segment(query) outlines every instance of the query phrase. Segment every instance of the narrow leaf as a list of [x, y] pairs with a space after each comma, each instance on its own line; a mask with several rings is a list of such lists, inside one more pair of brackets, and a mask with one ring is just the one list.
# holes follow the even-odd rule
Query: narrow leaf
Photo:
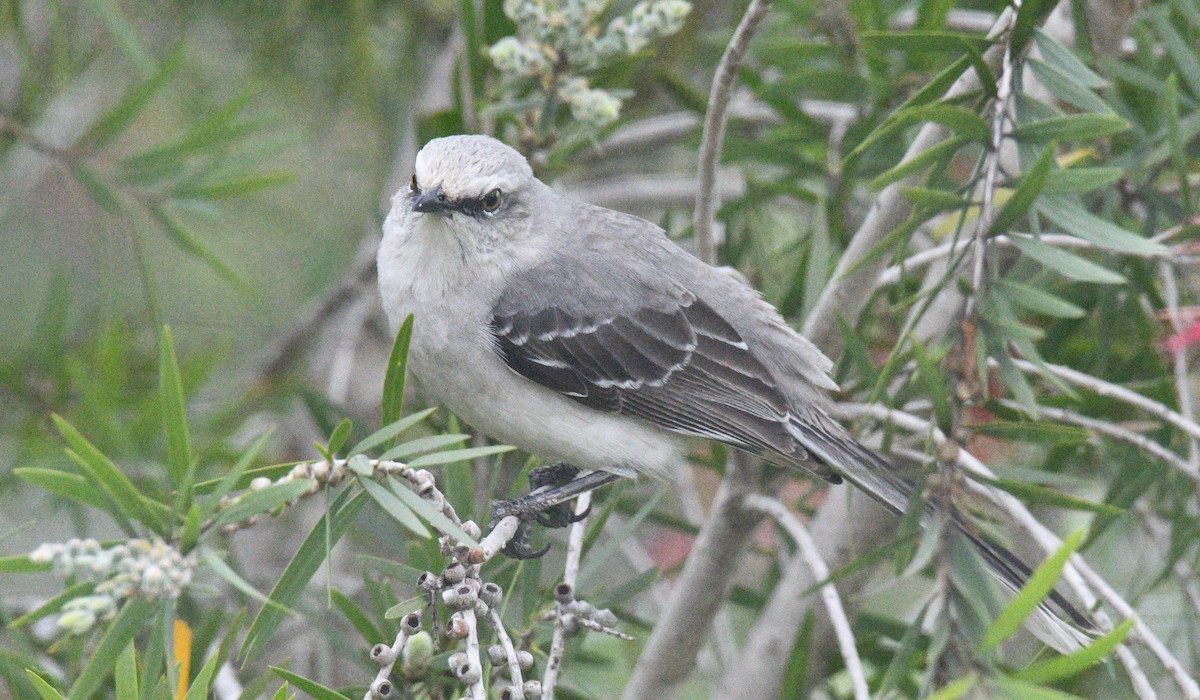
[[223, 659], [219, 651], [212, 654], [197, 674], [183, 700], [206, 700], [209, 696], [209, 691], [218, 668]]
[[69, 446], [68, 454], [105, 492], [127, 518], [140, 521], [161, 535], [167, 535], [166, 526], [162, 517], [166, 508], [144, 496], [124, 473], [70, 424], [57, 414], [52, 414], [52, 419], [60, 433]]
[[113, 215], [120, 215], [123, 208], [119, 198], [115, 191], [98, 175], [89, 166], [77, 161], [70, 161], [68, 165], [74, 177], [88, 193], [97, 206], [106, 212]]
[[312, 479], [296, 479], [291, 481], [272, 484], [260, 490], [244, 493], [225, 508], [218, 512], [213, 522], [213, 527], [218, 528], [224, 525], [241, 522], [253, 516], [269, 511], [313, 490], [318, 484]]
[[1011, 281], [1002, 279], [998, 281], [995, 289], [1011, 302], [1016, 305], [1034, 312], [1057, 318], [1081, 318], [1086, 314], [1085, 310], [1072, 303], [1043, 290]]
[[1130, 126], [1123, 118], [1110, 114], [1081, 113], [1077, 114], [1054, 117], [1019, 125], [1013, 129], [1012, 134], [1019, 141], [1031, 143], [1044, 143], [1056, 140], [1064, 141], [1077, 140], [1091, 140], [1104, 137], [1127, 130]]
[[384, 381], [382, 404], [382, 416], [381, 423], [386, 426], [394, 423], [401, 418], [407, 359], [413, 326], [413, 317], [410, 313], [401, 324], [398, 330], [389, 359]]
[[359, 483], [368, 494], [394, 519], [406, 528], [424, 540], [433, 536], [413, 511], [398, 497], [388, 490], [370, 479], [360, 479]]
[[392, 448], [382, 455], [380, 459], [391, 460], [402, 460], [407, 457], [429, 451], [460, 444], [469, 439], [470, 435], [454, 433], [454, 434], [435, 435], [427, 436], [403, 443]]
[[1054, 161], [1054, 144], [1049, 144], [1043, 150], [1029, 170], [1022, 178], [1016, 190], [997, 214], [989, 229], [989, 236], [1010, 230], [1026, 212], [1041, 193], [1048, 174]]
[[112, 672], [120, 655], [156, 610], [158, 601], [134, 596], [126, 601], [101, 637], [69, 692], [68, 700], [85, 700], [93, 695]]
[[1122, 284], [1126, 281], [1123, 276], [1105, 267], [1073, 254], [1048, 245], [1032, 238], [1013, 237], [1012, 242], [1021, 252], [1048, 268], [1058, 272], [1072, 280], [1102, 284]]
[[98, 17], [126, 56], [144, 76], [151, 76], [155, 70], [155, 63], [138, 36], [133, 26], [125, 16], [116, 0], [86, 0], [86, 3]]
[[948, 159], [969, 140], [960, 136], [954, 136], [935, 145], [914, 157], [900, 163], [871, 180], [870, 187], [874, 190], [880, 190], [893, 183], [921, 172], [944, 159]]
[[270, 429], [256, 440], [240, 457], [209, 493], [207, 498], [201, 503], [201, 514], [203, 520], [211, 516], [220, 502], [237, 484], [250, 465], [257, 456], [271, 436], [274, 429]]
[[15, 619], [8, 623], [8, 629], [16, 629], [58, 612], [64, 603], [75, 598], [91, 594], [95, 587], [95, 583], [87, 582], [80, 582], [68, 587], [33, 610]]
[[308, 583], [326, 558], [329, 548], [338, 541], [367, 500], [366, 494], [361, 492], [352, 495], [348, 489], [331, 504], [328, 512], [317, 523], [301, 545], [276, 583], [269, 596], [270, 600], [277, 605], [263, 605], [248, 630], [241, 654], [243, 662], [249, 662], [256, 654], [264, 649], [283, 618], [278, 606], [293, 608]]
[[1064, 170], [1050, 172], [1042, 192], [1047, 195], [1078, 193], [1086, 192], [1107, 187], [1120, 180], [1124, 173], [1124, 169], [1113, 167], [1077, 167]]
[[1025, 620], [1051, 592], [1070, 556], [1082, 542], [1085, 532], [1082, 528], [1066, 536], [1061, 547], [1047, 558], [1033, 573], [1025, 584], [994, 621], [985, 634], [980, 647], [985, 651], [998, 645], [1019, 629]]
[[1090, 89], [1096, 89], [1108, 86], [1108, 81], [1091, 70], [1068, 48], [1038, 29], [1034, 34], [1035, 41], [1046, 63], [1063, 73], [1079, 84]]
[[847, 162], [854, 160], [872, 146], [910, 125], [934, 122], [951, 129], [971, 141], [985, 142], [989, 137], [989, 127], [975, 112], [953, 105], [938, 103], [914, 107], [897, 112], [887, 119], [862, 141], [846, 158]]
[[352, 456], [364, 453], [390, 440], [403, 433], [422, 421], [436, 411], [437, 407], [431, 407], [405, 417], [385, 426], [362, 440], [349, 450], [348, 455]]
[[173, 338], [169, 326], [163, 326], [160, 338], [159, 375], [159, 404], [161, 421], [166, 438], [168, 471], [176, 489], [187, 498], [182, 501], [181, 509], [186, 509], [190, 501], [190, 492], [194, 475], [194, 468], [182, 381], [177, 361]]
[[92, 124], [76, 142], [76, 148], [85, 149], [101, 149], [125, 131], [143, 110], [147, 104], [182, 66], [184, 53], [181, 46], [172, 51], [151, 76], [130, 88], [117, 103]]
[[505, 445], [490, 446], [467, 448], [433, 453], [420, 456], [408, 463], [411, 468], [417, 468], [454, 463], [509, 452], [516, 448]]
[[927, 696], [925, 700], [956, 700], [964, 695], [974, 687], [976, 679], [974, 675], [969, 675], [947, 684], [935, 692]]
[[1168, 254], [1168, 249], [1161, 244], [1133, 233], [1089, 212], [1078, 203], [1066, 197], [1047, 197], [1038, 203], [1038, 210], [1041, 215], [1071, 234], [1118, 252], [1148, 256]]
[[331, 434], [328, 445], [327, 450], [330, 456], [336, 456], [344, 446], [351, 433], [353, 426], [352, 421], [348, 418], [343, 418], [335, 428]]
[[1042, 684], [1070, 677], [1089, 669], [1113, 652], [1133, 628], [1134, 620], [1130, 619], [1122, 622], [1106, 634], [1096, 639], [1090, 644], [1072, 654], [1033, 664], [1016, 674], [1017, 678], [1028, 682]]
[[116, 700], [138, 700], [140, 695], [138, 679], [137, 658], [135, 643], [131, 641], [119, 657], [114, 671]]
[[347, 696], [285, 669], [278, 667], [272, 666], [271, 670], [292, 685], [311, 696], [315, 700], [351, 700]]
[[389, 477], [387, 481], [390, 488], [408, 507], [428, 522], [436, 529], [469, 546], [477, 546], [477, 542], [429, 502], [422, 498], [396, 479]]
[[247, 294], [253, 292], [253, 287], [198, 239], [169, 211], [163, 205], [155, 204], [149, 207], [149, 211], [170, 239], [181, 251], [195, 258], [207, 266], [220, 277]]
[[21, 468], [13, 469], [13, 474], [30, 484], [34, 485], [60, 496], [103, 510], [118, 512], [112, 508], [112, 503], [106, 499], [103, 493], [96, 490], [95, 486], [85, 477], [53, 469], [33, 468]]
[[26, 668], [25, 672], [35, 689], [38, 693], [42, 700], [65, 700], [65, 698], [52, 686], [31, 669]]

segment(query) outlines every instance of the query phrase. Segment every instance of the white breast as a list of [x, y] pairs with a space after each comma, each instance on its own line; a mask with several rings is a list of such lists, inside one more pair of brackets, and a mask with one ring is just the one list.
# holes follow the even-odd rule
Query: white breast
[[441, 404], [484, 433], [553, 461], [563, 461], [585, 469], [600, 469], [629, 476], [645, 472], [657, 477], [682, 464], [685, 447], [684, 438], [636, 419], [597, 412], [522, 377], [507, 368], [493, 348], [488, 322], [501, 282], [493, 269], [467, 269], [450, 232], [433, 227], [445, 226], [430, 216], [403, 237], [394, 212], [385, 225], [386, 233], [379, 252], [379, 283], [385, 309], [394, 330], [411, 313], [415, 317], [408, 365], [428, 400]]

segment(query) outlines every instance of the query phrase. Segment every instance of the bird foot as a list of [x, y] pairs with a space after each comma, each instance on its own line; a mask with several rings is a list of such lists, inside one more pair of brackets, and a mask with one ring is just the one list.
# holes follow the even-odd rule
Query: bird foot
[[493, 501], [492, 528], [507, 516], [516, 516], [520, 521], [516, 532], [503, 551], [507, 556], [518, 559], [529, 559], [541, 557], [549, 550], [549, 544], [538, 551], [531, 546], [532, 527], [534, 522], [548, 528], [562, 528], [586, 518], [590, 510], [577, 514], [570, 503], [574, 497], [619, 477], [602, 472], [593, 472], [577, 479], [578, 468], [562, 463], [558, 463], [530, 470], [529, 479], [532, 489], [530, 493], [517, 499]]

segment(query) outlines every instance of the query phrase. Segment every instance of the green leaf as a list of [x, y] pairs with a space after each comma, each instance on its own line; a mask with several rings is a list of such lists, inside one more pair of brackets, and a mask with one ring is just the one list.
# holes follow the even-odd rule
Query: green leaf
[[893, 183], [921, 172], [944, 159], [948, 160], [958, 149], [969, 141], [963, 136], [954, 136], [935, 145], [910, 159], [903, 161], [895, 166], [872, 179], [869, 186], [874, 190], [880, 190]]
[[937, 103], [909, 108], [895, 113], [881, 124], [858, 145], [846, 158], [847, 163], [851, 162], [872, 146], [910, 125], [934, 122], [945, 126], [971, 141], [986, 142], [990, 135], [988, 125], [974, 112], [958, 106], [941, 103]]
[[103, 493], [96, 490], [94, 485], [86, 477], [53, 469], [33, 468], [22, 468], [13, 469], [13, 475], [31, 484], [55, 494], [119, 515], [119, 510], [113, 507], [112, 503], [106, 499]]
[[85, 700], [93, 695], [112, 672], [121, 654], [156, 610], [158, 601], [134, 596], [126, 601], [101, 637], [69, 692], [68, 700]]
[[1170, 150], [1171, 162], [1179, 182], [1184, 211], [1190, 216], [1193, 210], [1191, 187], [1189, 179], [1190, 174], [1189, 159], [1186, 149], [1187, 145], [1182, 138], [1179, 114], [1179, 101], [1177, 79], [1176, 74], [1172, 73], [1167, 79], [1167, 91], [1162, 100], [1162, 111], [1165, 117], [1167, 129], [1167, 143]]
[[125, 474], [68, 422], [56, 413], [50, 416], [69, 447], [67, 453], [104, 492], [126, 518], [139, 521], [165, 538], [169, 533], [163, 516], [170, 514], [166, 507], [145, 497]]
[[123, 207], [117, 194], [107, 183], [88, 166], [76, 160], [67, 162], [74, 177], [87, 192], [97, 206], [106, 212], [115, 216], [121, 215]]
[[187, 512], [184, 518], [184, 524], [180, 536], [180, 548], [183, 553], [188, 553], [195, 545], [199, 537], [202, 521], [200, 508], [193, 502]]
[[239, 458], [236, 462], [209, 493], [200, 508], [202, 521], [210, 517], [222, 500], [232, 489], [236, 487], [243, 475], [270, 438], [273, 431], [273, 427], [259, 437]]
[[1005, 279], [1000, 279], [993, 289], [1013, 304], [1037, 313], [1056, 318], [1081, 318], [1086, 314], [1085, 310], [1061, 298], [1043, 290]]
[[182, 44], [173, 50], [150, 77], [130, 88], [117, 103], [92, 124], [76, 142], [75, 149], [101, 149], [124, 132], [143, 110], [146, 105], [175, 74], [182, 65], [184, 55]]
[[247, 581], [224, 561], [216, 551], [208, 547], [204, 547], [200, 553], [200, 557], [214, 572], [237, 590], [250, 598], [261, 602], [266, 605], [278, 608], [280, 612], [290, 615], [295, 614], [293, 610], [281, 605], [256, 589], [252, 584]]
[[906, 30], [904, 31], [864, 31], [860, 34], [862, 42], [870, 49], [923, 53], [936, 52], [961, 52], [971, 49], [983, 52], [995, 42], [980, 34], [971, 34], [939, 30]]
[[[1118, 516], [1124, 513], [1123, 509], [1104, 503], [1100, 503], [1056, 491], [1040, 485], [1002, 479], [990, 479], [977, 474], [972, 474], [972, 478], [1017, 496], [1027, 503], [1045, 505], [1101, 514], [1109, 516]], [[989, 430], [979, 430], [983, 434], [994, 434]]]
[[976, 678], [973, 674], [959, 679], [947, 684], [935, 692], [927, 696], [925, 700], [956, 700], [964, 695], [975, 686]]
[[244, 663], [248, 663], [256, 654], [264, 649], [281, 621], [283, 614], [279, 609], [293, 607], [310, 580], [327, 556], [328, 550], [338, 541], [367, 500], [366, 494], [362, 492], [352, 495], [348, 489], [333, 502], [325, 516], [320, 519], [301, 545], [276, 583], [269, 596], [274, 604], [262, 606], [247, 633], [241, 654]]
[[417, 536], [427, 540], [432, 535], [412, 510], [399, 498], [390, 491], [369, 479], [359, 479], [359, 483], [368, 494], [394, 519]]
[[272, 666], [271, 670], [292, 685], [311, 696], [315, 700], [351, 700], [347, 696], [296, 674], [283, 668]]
[[[58, 612], [63, 604], [75, 598], [91, 594], [95, 587], [95, 583], [87, 582], [80, 582], [68, 587], [33, 610], [15, 619], [8, 623], [8, 628], [15, 629], [26, 625]], [[50, 570], [48, 566], [45, 570]]]
[[132, 25], [122, 12], [118, 3], [114, 0], [86, 0], [92, 11], [97, 16], [126, 56], [144, 76], [152, 76], [155, 71], [154, 61], [143, 45]]
[[409, 466], [414, 469], [438, 465], [454, 463], [509, 452], [516, 448], [505, 445], [496, 445], [468, 448], [432, 453], [420, 456], [409, 462]]
[[943, 190], [930, 189], [922, 187], [903, 187], [900, 194], [912, 203], [926, 208], [932, 211], [940, 211], [960, 209], [967, 207], [970, 203], [964, 195], [959, 193]]
[[35, 688], [42, 700], [65, 700], [65, 698], [52, 686], [31, 669], [26, 668], [25, 672], [29, 679]]
[[1023, 176], [1013, 195], [1006, 201], [989, 228], [989, 236], [1010, 230], [1022, 217], [1041, 193], [1048, 174], [1054, 162], [1054, 144], [1049, 144], [1038, 157], [1027, 173]]
[[1069, 655], [1059, 657], [1033, 664], [1017, 673], [1015, 677], [1028, 682], [1041, 684], [1071, 677], [1091, 668], [1113, 652], [1133, 628], [1135, 621], [1129, 618], [1085, 647]]
[[274, 509], [313, 490], [317, 486], [317, 482], [311, 479], [296, 479], [290, 481], [272, 484], [260, 490], [244, 493], [226, 507], [216, 514], [212, 527], [217, 528], [227, 524], [241, 522], [251, 517]]
[[1089, 89], [1073, 80], [1055, 68], [1035, 59], [1031, 59], [1028, 63], [1037, 79], [1053, 96], [1086, 112], [1109, 114], [1113, 113], [1112, 108], [1097, 95]]
[[270, 173], [251, 175], [198, 185], [183, 185], [172, 189], [171, 194], [178, 199], [220, 200], [248, 195], [260, 191], [280, 186], [296, 179], [296, 174], [291, 172], [276, 172]]
[[455, 434], [433, 435], [419, 438], [397, 445], [382, 455], [380, 459], [391, 460], [400, 460], [413, 455], [454, 445], [460, 444], [469, 439], [470, 435], [454, 433]]
[[1024, 0], [1017, 9], [1017, 14], [1012, 27], [1009, 43], [1011, 51], [1015, 55], [1023, 51], [1040, 19], [1048, 10], [1054, 8], [1052, 3], [1048, 9], [1046, 0]]
[[1091, 70], [1068, 48], [1052, 38], [1039, 29], [1034, 32], [1035, 41], [1046, 63], [1067, 76], [1083, 87], [1091, 89], [1099, 89], [1108, 85], [1108, 81]]
[[400, 325], [391, 351], [385, 376], [382, 399], [382, 416], [381, 423], [386, 426], [394, 423], [401, 418], [408, 352], [413, 329], [414, 318], [410, 313]]
[[350, 435], [353, 428], [352, 421], [348, 418], [343, 418], [335, 428], [330, 437], [327, 449], [328, 453], [332, 456], [337, 455], [345, 444]]
[[245, 293], [253, 293], [253, 287], [199, 240], [162, 204], [154, 204], [149, 207], [149, 211], [162, 228], [172, 243], [183, 252], [199, 260], [219, 276]]
[[1118, 181], [1124, 174], [1124, 169], [1113, 167], [1077, 167], [1064, 170], [1050, 172], [1042, 192], [1047, 195], [1080, 193], [1108, 187]]
[[1105, 267], [1073, 254], [1046, 244], [1032, 238], [1012, 237], [1012, 242], [1021, 252], [1046, 267], [1059, 273], [1072, 280], [1102, 284], [1122, 284], [1126, 281], [1123, 276]]
[[1066, 197], [1047, 197], [1038, 203], [1038, 212], [1047, 219], [1071, 234], [1117, 252], [1127, 253], [1135, 255], [1165, 255], [1169, 252], [1166, 247], [1152, 240], [1139, 236], [1087, 211], [1078, 203]]
[[1062, 546], [1037, 567], [1026, 583], [993, 622], [985, 634], [980, 647], [984, 651], [994, 648], [1018, 630], [1027, 617], [1036, 610], [1042, 600], [1048, 596], [1059, 578], [1066, 563], [1083, 539], [1085, 531], [1080, 529], [1063, 538]]
[[334, 604], [362, 637], [367, 646], [371, 646], [385, 638], [384, 633], [373, 623], [369, 617], [352, 599], [336, 588], [332, 588], [330, 592]]
[[389, 477], [387, 481], [390, 488], [409, 508], [430, 523], [434, 528], [466, 545], [473, 547], [479, 544], [458, 526], [430, 503], [415, 493], [404, 484], [393, 478]]
[[1130, 126], [1123, 118], [1110, 114], [1082, 113], [1048, 118], [1016, 126], [1012, 132], [1012, 136], [1022, 142], [1035, 143], [1044, 143], [1052, 141], [1091, 140], [1104, 137], [1127, 130]]
[[138, 678], [137, 657], [135, 643], [131, 641], [119, 657], [114, 671], [116, 700], [138, 700], [140, 695]]
[[402, 418], [386, 425], [362, 440], [350, 449], [348, 453], [351, 456], [364, 453], [392, 439], [408, 430], [425, 419], [436, 411], [438, 407], [431, 407]]
[[209, 695], [209, 691], [219, 665], [224, 659], [219, 650], [209, 657], [194, 679], [185, 696], [184, 700], [206, 700]]
[[186, 510], [191, 500], [190, 492], [194, 477], [194, 468], [182, 381], [177, 361], [173, 338], [169, 326], [163, 326], [160, 338], [159, 369], [159, 410], [166, 441], [168, 471], [173, 482], [182, 497], [180, 509]]
[[994, 696], [999, 700], [1085, 700], [1079, 696], [1019, 680], [1002, 676], [994, 678], [995, 687]]
[[1185, 82], [1189, 90], [1194, 97], [1200, 98], [1200, 57], [1197, 56], [1194, 44], [1182, 36], [1174, 27], [1167, 9], [1161, 5], [1146, 13], [1156, 32], [1162, 39], [1163, 45], [1172, 62], [1177, 66], [1179, 75]]

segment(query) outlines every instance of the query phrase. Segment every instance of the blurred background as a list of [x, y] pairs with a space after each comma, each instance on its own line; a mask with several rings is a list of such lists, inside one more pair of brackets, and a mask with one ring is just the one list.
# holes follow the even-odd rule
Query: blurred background
[[[691, 248], [701, 126], [712, 74], [746, 3], [693, 0], [685, 16], [591, 65], [581, 57], [572, 69], [588, 81], [575, 98], [544, 102], [537, 72], [489, 48], [518, 33], [520, 7], [540, 3], [490, 0], [319, 1], [311, 0], [0, 0], [0, 555], [24, 554], [43, 542], [120, 533], [106, 516], [31, 485], [14, 469], [74, 470], [49, 416], [61, 414], [152, 495], [164, 459], [158, 400], [160, 328], [169, 324], [176, 343], [200, 480], [219, 478], [255, 438], [275, 427], [260, 464], [308, 459], [344, 416], [364, 435], [380, 422], [379, 397], [392, 338], [376, 299], [373, 260], [391, 194], [408, 179], [416, 150], [431, 137], [469, 131], [493, 133], [527, 153], [541, 177], [581, 199], [645, 216]], [[946, 92], [958, 61], [978, 64], [1003, 2], [778, 1], [756, 39], [740, 75], [717, 181], [716, 260], [735, 267], [799, 328], [815, 307], [844, 249], [907, 148], [921, 118], [867, 141], [907, 99]], [[1024, 307], [994, 324], [986, 354], [1008, 356], [1008, 331], [1052, 362], [1081, 367], [1186, 413], [1187, 339], [1173, 356], [1162, 344], [1194, 323], [1195, 143], [1200, 126], [1200, 9], [1190, 0], [1144, 3], [1067, 0], [1044, 5], [1038, 21], [1099, 83], [1020, 79], [1019, 122], [1087, 112], [1120, 117], [1128, 127], [1103, 142], [1064, 132], [1055, 167], [1090, 166], [1081, 206], [1146, 238], [1169, 231], [1179, 276], [1162, 277], [1157, 258], [1101, 253], [1094, 257], [1124, 276], [1125, 285], [1095, 284], [1029, 263], [1009, 261], [1016, 279], [1053, 293], [1070, 307]], [[1121, 514], [1043, 500], [1039, 516], [1062, 532], [1090, 523], [1089, 556], [1195, 670], [1197, 657], [1196, 484], [1130, 444], [991, 404], [973, 417], [1019, 427], [955, 435], [1012, 477], [1117, 508]], [[921, 305], [943, 291], [962, 302], [953, 281], [893, 266], [886, 283], [863, 288], [830, 334], [844, 396], [902, 405], [940, 385], [911, 370], [914, 355], [891, 352], [914, 323], [932, 323], [928, 347], [955, 333], [954, 312]], [[685, 486], [633, 483], [611, 495], [622, 564], [594, 573], [596, 591], [629, 584], [627, 618], [646, 632], [719, 481], [723, 451], [704, 448]], [[334, 687], [364, 683], [366, 644], [316, 586], [261, 663], [281, 663]], [[917, 210], [876, 252], [892, 264], [948, 240], [979, 181], [980, 143], [959, 143], [909, 196]], [[407, 596], [405, 576], [369, 557], [411, 562], [415, 556], [397, 523], [368, 511], [319, 577], [375, 610]], [[780, 575], [779, 545], [764, 529], [688, 692], [705, 698]], [[851, 595], [864, 617], [864, 652], [882, 675], [927, 587], [886, 563]], [[314, 499], [227, 541], [231, 564], [260, 591], [268, 590], [325, 507]], [[1087, 390], [1074, 397], [1001, 371], [1011, 399], [1079, 406], [1080, 413], [1118, 422], [1196, 464], [1198, 451], [1186, 435]], [[521, 491], [529, 455], [513, 454], [452, 465], [441, 472], [482, 522], [491, 497]], [[616, 697], [638, 651], [605, 637], [565, 671], [567, 697]], [[20, 668], [45, 654], [57, 631], [46, 625], [0, 635], [0, 670], [14, 692], [27, 690]], [[789, 688], [847, 697], [834, 648], [797, 649]], [[198, 628], [212, 615], [211, 639], [237, 608], [258, 606], [210, 574], [183, 608]], [[36, 609], [59, 589], [50, 575], [2, 579], [5, 619]], [[873, 511], [855, 511], [830, 540], [858, 554], [877, 545]], [[1123, 672], [1106, 666], [1069, 687], [1084, 696], [1129, 697]], [[795, 481], [782, 492], [811, 516], [824, 504], [811, 485]], [[1039, 151], [1013, 149], [1006, 174], [1025, 173]], [[557, 548], [533, 584], [552, 585], [562, 557]], [[238, 672], [247, 688], [268, 688], [262, 665]], [[976, 87], [956, 103], [976, 112], [992, 95]], [[48, 652], [62, 668], [80, 661], [81, 648]], [[458, 432], [454, 418], [438, 413], [428, 431]], [[598, 3], [612, 17], [632, 10], [636, 2]], [[425, 405], [411, 386], [406, 411]]]

